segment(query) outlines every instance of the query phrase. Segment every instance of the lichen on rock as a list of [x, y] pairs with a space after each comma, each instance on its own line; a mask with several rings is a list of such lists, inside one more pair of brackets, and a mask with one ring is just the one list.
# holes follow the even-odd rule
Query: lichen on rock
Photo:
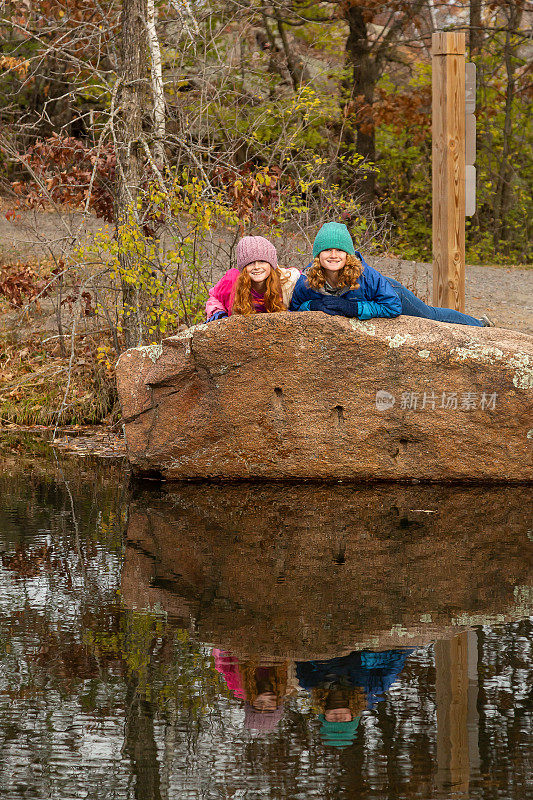
[[388, 336], [386, 337], [389, 342], [389, 347], [394, 348], [398, 348], [408, 340], [413, 338], [409, 333], [403, 334], [398, 333], [392, 337]]
[[155, 343], [153, 344], [139, 347], [138, 349], [141, 353], [143, 357], [148, 357], [155, 364], [161, 356], [163, 352], [163, 347], [161, 343]]
[[450, 352], [450, 356], [453, 356], [456, 361], [465, 361], [472, 360], [492, 364], [504, 357], [504, 353], [500, 348], [488, 345], [484, 345], [478, 341], [473, 340], [465, 346], [453, 348]]
[[509, 359], [510, 366], [516, 369], [515, 375], [513, 377], [513, 384], [518, 388], [526, 389], [533, 388], [533, 366], [528, 355], [519, 351]]
[[195, 333], [208, 329], [208, 323], [200, 323], [190, 327], [185, 330], [173, 335], [171, 338], [175, 341], [178, 340], [184, 340], [191, 339]]
[[361, 321], [357, 319], [350, 319], [350, 324], [355, 331], [360, 331], [367, 334], [371, 336], [375, 336], [376, 332], [376, 326], [372, 323], [368, 321]]

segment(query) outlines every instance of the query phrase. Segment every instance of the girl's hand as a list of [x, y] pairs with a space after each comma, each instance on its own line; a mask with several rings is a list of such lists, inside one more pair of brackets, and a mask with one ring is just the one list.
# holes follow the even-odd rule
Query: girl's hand
[[326, 295], [320, 299], [311, 301], [310, 306], [310, 310], [319, 310], [330, 315], [341, 315], [350, 318], [358, 317], [358, 301], [346, 299], [344, 297], [330, 296]]
[[216, 311], [212, 316], [207, 319], [207, 322], [217, 321], [221, 319], [229, 317], [227, 313], [223, 311]]
[[320, 297], [312, 300], [309, 303], [309, 310], [316, 311], [321, 311], [329, 314], [333, 312], [328, 311], [324, 303], [324, 297]]

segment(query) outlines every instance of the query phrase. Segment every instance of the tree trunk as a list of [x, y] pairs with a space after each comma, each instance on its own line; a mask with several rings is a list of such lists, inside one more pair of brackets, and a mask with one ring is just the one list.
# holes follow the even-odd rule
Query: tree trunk
[[[344, 150], [353, 149], [354, 143], [357, 153], [370, 163], [375, 164], [375, 130], [372, 109], [376, 84], [378, 79], [378, 68], [375, 60], [370, 51], [370, 45], [367, 28], [361, 8], [356, 6], [350, 6], [344, 14], [349, 26], [349, 33], [346, 44], [346, 57], [350, 72], [343, 83], [343, 111], [346, 118], [355, 114], [355, 135], [352, 127], [346, 126], [343, 132]], [[363, 203], [370, 206], [375, 200], [375, 173], [369, 172], [364, 180], [359, 181], [358, 187]]]
[[123, 328], [126, 349], [143, 343], [142, 303], [142, 290], [134, 279], [136, 268], [133, 257], [124, 246], [121, 228], [132, 216], [136, 217], [136, 207], [142, 172], [141, 152], [142, 116], [143, 103], [146, 93], [146, 0], [123, 0], [121, 24], [122, 36], [122, 52], [120, 82], [120, 113], [116, 129], [117, 143], [116, 219], [123, 301]]
[[482, 0], [470, 0], [469, 40], [470, 57], [472, 57], [480, 52], [482, 43], [481, 13], [482, 7]]
[[[275, 39], [275, 36], [270, 27], [267, 14], [262, 7], [261, 14], [265, 36], [264, 37], [258, 32], [256, 35], [256, 40], [258, 45], [261, 49], [268, 50], [270, 54], [269, 65], [268, 71], [272, 74], [280, 77], [282, 83], [288, 84], [288, 77], [284, 68], [281, 51]], [[270, 97], [275, 97], [278, 91], [271, 86], [270, 93]]]
[[285, 27], [276, 8], [274, 11], [278, 30], [282, 43], [288, 69], [295, 92], [297, 92], [302, 83], [307, 83], [310, 79], [309, 74], [303, 65], [300, 58], [292, 52], [288, 39]]
[[503, 147], [499, 167], [494, 201], [495, 219], [493, 238], [494, 247], [498, 248], [500, 241], [505, 241], [508, 235], [506, 219], [511, 199], [511, 186], [513, 171], [511, 160], [513, 124], [513, 106], [516, 88], [516, 71], [518, 60], [513, 37], [519, 30], [522, 12], [518, 5], [510, 5], [510, 10], [504, 48], [504, 60], [507, 77], [503, 134]]
[[135, 677], [129, 677], [127, 683], [125, 737], [123, 751], [131, 759], [132, 771], [136, 780], [134, 794], [136, 800], [161, 800], [160, 781], [160, 772], [154, 728], [154, 708], [152, 703], [139, 696]]

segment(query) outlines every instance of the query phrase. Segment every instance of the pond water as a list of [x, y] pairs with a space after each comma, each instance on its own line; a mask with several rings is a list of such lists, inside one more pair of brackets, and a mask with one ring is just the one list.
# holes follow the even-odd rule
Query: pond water
[[129, 485], [124, 466], [56, 455], [44, 444], [14, 437], [3, 442], [0, 492], [0, 796], [6, 800], [253, 799], [384, 800], [410, 798], [531, 798], [532, 678], [531, 489], [404, 486], [231, 485], [193, 484], [179, 486]]

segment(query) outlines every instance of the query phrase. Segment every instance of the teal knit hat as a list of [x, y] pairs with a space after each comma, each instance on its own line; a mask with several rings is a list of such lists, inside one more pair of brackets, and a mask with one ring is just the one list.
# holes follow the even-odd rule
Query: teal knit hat
[[313, 244], [313, 258], [317, 257], [321, 251], [334, 248], [345, 252], [354, 255], [355, 251], [351, 236], [345, 224], [335, 222], [331, 222], [323, 225], [317, 234]]
[[318, 718], [322, 724], [320, 730], [320, 735], [325, 745], [337, 747], [345, 747], [351, 745], [355, 737], [356, 733], [361, 717], [356, 717], [352, 720], [347, 722], [328, 722], [323, 714], [319, 714]]

